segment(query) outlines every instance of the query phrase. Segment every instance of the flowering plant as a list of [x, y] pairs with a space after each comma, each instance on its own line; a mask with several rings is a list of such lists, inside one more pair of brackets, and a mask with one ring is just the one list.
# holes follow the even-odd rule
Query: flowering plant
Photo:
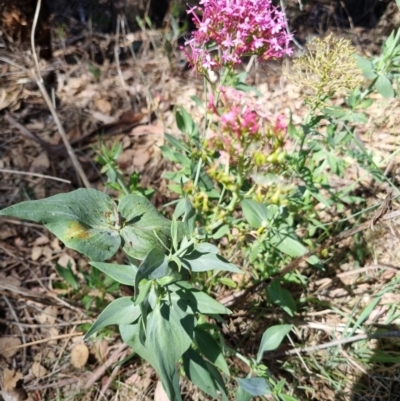
[[[201, 10], [197, 5], [189, 9], [188, 13], [193, 16], [193, 20], [198, 30], [193, 35], [185, 44], [190, 47], [190, 52], [186, 52], [188, 59], [192, 66], [200, 72], [211, 70], [218, 70], [224, 67], [233, 67], [241, 63], [241, 57], [248, 55], [256, 55], [262, 60], [268, 60], [272, 58], [278, 58], [292, 53], [289, 43], [292, 36], [286, 32], [285, 15], [273, 5], [271, 0], [201, 0], [200, 4], [204, 6], [202, 20], [196, 12]], [[214, 56], [210, 53], [209, 45], [218, 47], [219, 54]]]

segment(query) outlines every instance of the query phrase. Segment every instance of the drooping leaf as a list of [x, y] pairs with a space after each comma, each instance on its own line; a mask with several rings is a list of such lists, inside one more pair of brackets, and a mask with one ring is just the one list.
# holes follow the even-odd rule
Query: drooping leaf
[[121, 238], [111, 219], [114, 214], [115, 204], [109, 196], [99, 191], [92, 189], [79, 189], [69, 193], [56, 195], [42, 200], [21, 202], [0, 211], [0, 216], [10, 216], [37, 222], [43, 224], [68, 247], [77, 251], [95, 261], [103, 261], [113, 256], [120, 246]]
[[121, 199], [118, 206], [118, 210], [123, 220], [123, 227], [120, 232], [124, 241], [124, 245], [123, 249], [128, 255], [138, 259], [144, 259], [147, 254], [155, 247], [163, 251], [164, 248], [160, 241], [168, 247], [170, 240], [170, 236], [171, 222], [160, 214], [154, 206], [144, 197], [137, 195], [127, 195]]
[[187, 313], [219, 314], [231, 314], [231, 311], [223, 305], [202, 291], [188, 287], [191, 286], [184, 282], [178, 282], [170, 287], [172, 292], [170, 294], [172, 302], [175, 302], [178, 307]]
[[136, 273], [138, 268], [134, 264], [126, 265], [121, 265], [112, 263], [96, 262], [91, 262], [90, 264], [98, 269], [119, 283], [127, 285], [134, 286], [135, 282]]
[[287, 313], [292, 317], [296, 311], [296, 304], [290, 292], [282, 287], [279, 281], [272, 281], [270, 285], [268, 286], [267, 291], [269, 300], [279, 306]]
[[225, 271], [229, 271], [235, 273], [239, 273], [243, 274], [243, 272], [233, 264], [229, 262], [221, 256], [217, 254], [213, 253], [202, 253], [197, 250], [193, 250], [190, 254], [186, 254], [181, 258], [181, 262], [184, 267], [189, 270], [193, 272], [201, 272], [215, 270]]
[[131, 297], [122, 297], [117, 299], [111, 303], [105, 308], [87, 333], [85, 339], [89, 337], [97, 331], [107, 326], [112, 325], [129, 324], [135, 322], [139, 317], [141, 312], [139, 307], [134, 304]]
[[206, 331], [199, 328], [195, 328], [195, 340], [198, 347], [201, 353], [216, 366], [223, 371], [226, 375], [230, 376], [229, 368], [221, 349], [210, 333]]
[[189, 348], [183, 356], [183, 366], [186, 374], [189, 379], [198, 387], [203, 391], [215, 399], [217, 399], [218, 395], [217, 391], [220, 387], [218, 383], [222, 384], [224, 390], [225, 388], [222, 378], [216, 369], [212, 367], [209, 362], [205, 361], [193, 348]]
[[237, 381], [240, 387], [253, 396], [263, 396], [271, 394], [271, 391], [269, 383], [263, 378], [255, 377], [253, 378], [245, 378], [247, 379], [240, 378], [236, 378]]
[[283, 339], [290, 331], [294, 326], [290, 324], [284, 324], [282, 325], [278, 325], [269, 327], [264, 333], [261, 342], [257, 356], [257, 362], [261, 362], [264, 352], [275, 350], [281, 343]]

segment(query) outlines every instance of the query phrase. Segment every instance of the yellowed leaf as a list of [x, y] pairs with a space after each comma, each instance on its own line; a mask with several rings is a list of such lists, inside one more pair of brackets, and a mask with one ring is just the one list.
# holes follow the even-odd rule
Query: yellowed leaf
[[15, 347], [17, 347], [21, 345], [21, 341], [19, 338], [13, 337], [0, 337], [0, 355], [1, 355], [6, 358], [10, 358], [14, 356], [18, 351], [19, 349]]
[[75, 344], [71, 351], [71, 362], [74, 367], [78, 368], [82, 368], [87, 363], [89, 355], [89, 350], [85, 343], [81, 343], [83, 342]]

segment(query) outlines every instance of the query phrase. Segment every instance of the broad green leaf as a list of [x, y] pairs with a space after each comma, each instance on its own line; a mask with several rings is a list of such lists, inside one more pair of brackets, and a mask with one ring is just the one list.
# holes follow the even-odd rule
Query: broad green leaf
[[[296, 239], [295, 239], [283, 228], [281, 232], [276, 232], [274, 236], [270, 238], [270, 244], [275, 247], [283, 253], [289, 256], [293, 257], [297, 257], [301, 256], [307, 252], [307, 248], [303, 245]], [[319, 260], [316, 256], [312, 256], [306, 261], [313, 265], [318, 264]]]
[[152, 280], [154, 279], [156, 280], [161, 278], [167, 275], [168, 271], [168, 260], [164, 252], [157, 248], [153, 248], [147, 255], [139, 267], [136, 274], [135, 285], [135, 296], [138, 296], [139, 285], [142, 279]]
[[252, 397], [253, 396], [241, 387], [239, 385], [236, 392], [235, 401], [249, 401]]
[[377, 74], [371, 61], [358, 55], [356, 55], [357, 63], [358, 67], [362, 70], [363, 75], [368, 79], [370, 80], [374, 80], [377, 76]]
[[96, 262], [90, 262], [90, 264], [104, 273], [119, 283], [127, 285], [134, 286], [135, 282], [136, 273], [138, 268], [133, 264], [127, 265], [121, 265], [112, 263]]
[[279, 281], [272, 281], [270, 285], [268, 286], [267, 291], [269, 300], [282, 308], [288, 314], [293, 317], [296, 310], [296, 304], [290, 292], [282, 287]]
[[258, 228], [266, 224], [268, 220], [268, 210], [266, 206], [252, 200], [246, 199], [241, 202], [241, 206], [244, 214], [246, 218], [250, 225], [254, 228]]
[[256, 377], [252, 378], [248, 378], [244, 379], [240, 378], [236, 378], [237, 381], [240, 387], [253, 396], [260, 396], [267, 395], [271, 394], [271, 391], [269, 383], [263, 378]]
[[228, 234], [229, 230], [229, 225], [227, 224], [218, 228], [218, 229], [211, 237], [216, 240], [221, 238], [227, 234]]
[[153, 248], [164, 249], [163, 245], [159, 242], [162, 241], [167, 247], [170, 240], [170, 232], [171, 222], [160, 214], [154, 206], [144, 197], [137, 195], [128, 195], [122, 198], [118, 206], [118, 210], [123, 220], [123, 227], [120, 232], [124, 241], [124, 245], [123, 249], [128, 255], [138, 259], [143, 259]]
[[21, 202], [0, 211], [0, 216], [10, 216], [37, 222], [43, 224], [68, 247], [75, 250], [96, 261], [103, 261], [113, 256], [121, 245], [121, 239], [112, 219], [114, 215], [115, 204], [109, 196], [93, 189], [79, 189], [69, 193], [56, 195], [42, 200]]
[[173, 302], [186, 313], [218, 314], [231, 314], [231, 311], [223, 305], [208, 295], [204, 292], [193, 288], [185, 288], [183, 283], [178, 282], [170, 287], [173, 292], [170, 295], [172, 302]]
[[139, 329], [138, 325], [124, 325], [120, 326], [120, 330], [123, 340], [135, 350], [139, 355], [150, 363], [160, 376], [164, 388], [168, 396], [171, 401], [181, 401], [178, 376], [177, 363], [182, 356], [189, 348], [193, 340], [193, 336], [195, 321], [194, 316], [185, 314], [180, 308], [163, 303], [157, 305], [155, 309], [147, 316], [147, 333], [144, 346], [140, 343], [139, 336]]
[[182, 265], [187, 269], [193, 272], [201, 272], [215, 270], [225, 271], [229, 271], [235, 273], [239, 273], [244, 274], [241, 270], [221, 256], [214, 253], [201, 253], [195, 250], [189, 254], [184, 255], [181, 259]]
[[284, 337], [290, 332], [294, 325], [288, 324], [284, 324], [282, 325], [278, 325], [270, 327], [264, 332], [259, 349], [257, 356], [257, 362], [259, 363], [262, 359], [264, 352], [275, 350], [281, 343]]
[[195, 351], [190, 347], [183, 356], [183, 364], [184, 370], [188, 378], [198, 387], [204, 392], [209, 395], [214, 399], [218, 399], [217, 387], [214, 379], [211, 375], [207, 368], [207, 362]]
[[141, 312], [139, 307], [134, 304], [131, 297], [121, 297], [112, 302], [105, 308], [87, 333], [85, 337], [86, 339], [99, 330], [107, 326], [112, 325], [129, 324], [135, 322], [139, 317]]
[[394, 96], [394, 91], [392, 85], [390, 81], [387, 77], [383, 75], [379, 75], [376, 81], [375, 85], [377, 90], [383, 97], [388, 98], [393, 98]]
[[195, 340], [198, 347], [201, 353], [210, 361], [227, 375], [230, 376], [229, 368], [226, 361], [221, 349], [210, 333], [206, 331], [196, 327], [195, 332]]

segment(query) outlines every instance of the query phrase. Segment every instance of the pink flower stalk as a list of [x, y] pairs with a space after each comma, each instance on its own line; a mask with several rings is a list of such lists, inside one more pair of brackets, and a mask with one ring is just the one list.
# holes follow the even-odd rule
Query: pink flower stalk
[[[216, 70], [224, 66], [232, 67], [241, 63], [241, 57], [248, 55], [257, 55], [262, 60], [267, 60], [271, 58], [279, 58], [285, 55], [289, 55], [293, 52], [289, 45], [292, 36], [287, 33], [284, 14], [273, 5], [271, 0], [201, 0], [200, 4], [204, 6], [203, 14], [201, 21], [196, 12], [200, 7], [192, 7], [187, 12], [193, 16], [193, 20], [198, 29], [184, 44], [190, 47], [190, 52], [186, 52], [189, 61], [193, 67], [200, 71], [207, 70]], [[213, 55], [206, 49], [206, 45], [217, 45], [220, 55]]]
[[278, 148], [282, 148], [286, 142], [286, 136], [287, 126], [282, 115], [278, 115], [274, 117], [265, 112], [265, 105], [262, 99], [258, 99], [252, 94], [241, 92], [229, 87], [219, 87], [221, 107], [218, 109], [215, 103], [215, 98], [211, 94], [208, 104], [208, 110], [213, 116], [213, 125], [212, 130], [207, 133], [205, 145], [208, 149], [218, 151], [220, 155], [219, 164], [234, 166], [240, 158], [248, 158], [250, 153], [259, 152], [263, 149], [266, 156]]

